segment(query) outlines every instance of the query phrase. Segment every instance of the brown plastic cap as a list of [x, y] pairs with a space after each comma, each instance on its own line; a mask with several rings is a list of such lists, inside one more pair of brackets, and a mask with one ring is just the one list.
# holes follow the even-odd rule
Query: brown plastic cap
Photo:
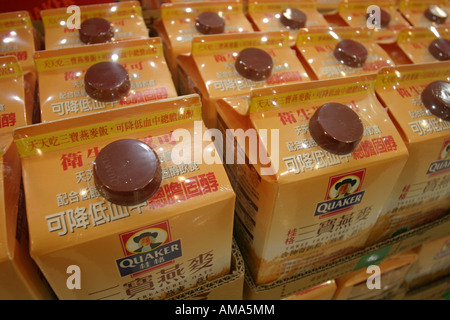
[[285, 26], [291, 29], [298, 29], [303, 28], [306, 24], [307, 18], [306, 14], [302, 11], [298, 9], [294, 8], [287, 8], [282, 11], [282, 12], [280, 16], [280, 22]]
[[219, 34], [224, 32], [225, 28], [225, 20], [216, 13], [207, 11], [208, 12], [203, 12], [197, 16], [196, 20], [195, 25], [197, 31], [203, 34]]
[[117, 140], [105, 146], [99, 153], [95, 160], [93, 169], [94, 175], [94, 182], [100, 194], [110, 202], [121, 205], [133, 205], [141, 203], [151, 198], [158, 189], [162, 178], [160, 162], [156, 154], [147, 144], [135, 139], [124, 139]]
[[[391, 20], [391, 15], [386, 11], [380, 8], [380, 26], [384, 28], [388, 26]], [[370, 14], [368, 14], [367, 13], [366, 18], [369, 18], [370, 16]]]
[[424, 105], [431, 113], [440, 118], [447, 121], [450, 121], [450, 82], [438, 80], [431, 83], [422, 91], [421, 95], [421, 99]]
[[119, 100], [128, 94], [131, 85], [128, 74], [124, 67], [118, 63], [110, 61], [105, 61], [92, 65], [86, 72], [84, 80], [86, 93], [91, 97], [99, 101], [106, 102], [118, 101]]
[[364, 128], [359, 116], [351, 109], [347, 106], [339, 103], [328, 103], [321, 106], [314, 114], [309, 123], [309, 130], [313, 139], [314, 139], [319, 146], [333, 154], [339, 154], [339, 155], [351, 153], [357, 147], [363, 136]]
[[368, 56], [368, 52], [366, 48], [360, 43], [356, 41], [348, 39], [344, 39], [337, 44], [335, 48], [333, 53], [336, 59], [343, 64], [353, 68], [362, 67], [364, 64]]
[[247, 48], [241, 51], [238, 55], [235, 63], [235, 67], [238, 73], [244, 77], [251, 80], [256, 81], [261, 81], [269, 78], [272, 72], [273, 66], [273, 61], [271, 57], [268, 53], [261, 49], [251, 47], [253, 48]]
[[112, 40], [114, 36], [114, 31], [112, 26], [109, 21], [102, 18], [89, 18], [84, 21], [80, 26], [79, 32], [79, 36], [81, 41], [86, 44], [92, 44], [103, 43], [108, 42]]
[[450, 58], [450, 41], [444, 38], [438, 38], [434, 40], [433, 40], [429, 46], [428, 49], [432, 56], [438, 60], [443, 61], [449, 60]]
[[436, 5], [431, 5], [425, 10], [424, 14], [427, 19], [438, 24], [444, 24], [447, 18], [447, 12], [438, 6]]

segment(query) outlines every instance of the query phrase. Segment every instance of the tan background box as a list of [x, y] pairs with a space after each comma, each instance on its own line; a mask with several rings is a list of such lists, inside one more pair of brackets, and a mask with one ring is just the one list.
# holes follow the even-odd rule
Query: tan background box
[[355, 270], [357, 268], [366, 267], [371, 264], [378, 258], [388, 257], [414, 248], [423, 243], [449, 234], [450, 226], [450, 216], [447, 216], [421, 227], [415, 229], [373, 246], [368, 247], [353, 254], [346, 256], [331, 263], [326, 264], [307, 272], [302, 272], [284, 280], [275, 282], [270, 285], [261, 285], [257, 286], [247, 271], [245, 276], [244, 291], [244, 300], [266, 300], [281, 299], [293, 293], [307, 289], [320, 284], [331, 279], [337, 278]]

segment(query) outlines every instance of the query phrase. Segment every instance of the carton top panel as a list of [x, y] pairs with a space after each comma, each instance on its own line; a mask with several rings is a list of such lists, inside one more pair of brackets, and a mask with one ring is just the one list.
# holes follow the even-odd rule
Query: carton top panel
[[[397, 1], [393, 0], [376, 1], [376, 6], [380, 9], [380, 13], [382, 21], [381, 25], [374, 28], [374, 36], [376, 41], [380, 43], [389, 43], [395, 41], [400, 30], [405, 28], [409, 28], [410, 24], [401, 14], [397, 9]], [[348, 25], [354, 27], [365, 27], [369, 22], [376, 26], [376, 21], [372, 20], [368, 20], [367, 11], [369, 8], [367, 1], [361, 0], [349, 0], [340, 2], [338, 12]]]
[[[279, 32], [260, 32], [248, 33], [237, 35], [233, 34], [196, 37], [192, 43], [192, 56], [202, 80], [206, 87], [210, 97], [225, 97], [243, 95], [249, 94], [251, 89], [261, 87], [296, 82], [309, 81], [308, 75], [293, 51], [289, 46], [289, 34], [285, 31]], [[240, 53], [244, 50], [250, 47], [265, 51], [270, 56], [273, 63], [270, 76], [264, 80], [254, 80], [249, 77], [240, 74], [236, 65]]]
[[217, 1], [205, 3], [200, 2], [176, 3], [164, 3], [161, 7], [161, 22], [164, 27], [162, 31], [171, 47], [179, 49], [185, 53], [189, 53], [191, 43], [194, 37], [204, 35], [196, 28], [196, 20], [199, 15], [205, 12], [213, 12], [218, 14], [224, 21], [224, 28], [221, 34], [253, 32], [254, 31], [252, 26], [244, 14], [244, 8], [241, 1]]
[[[270, 158], [271, 169], [275, 170], [276, 178], [285, 183], [306, 179], [322, 174], [326, 175], [342, 168], [367, 166], [371, 163], [387, 161], [400, 157], [407, 157], [406, 147], [401, 138], [387, 114], [376, 98], [374, 93], [375, 75], [331, 80], [323, 80], [280, 86], [276, 86], [253, 90], [247, 112], [241, 115], [250, 119], [251, 127], [247, 134], [254, 132], [260, 141]], [[346, 106], [355, 112], [363, 124], [363, 137], [352, 152], [345, 154], [334, 154], [322, 148], [310, 133], [310, 123], [316, 112], [321, 106], [330, 102], [339, 103]], [[236, 108], [242, 112], [245, 108], [241, 105]], [[233, 104], [234, 100], [228, 100], [228, 103]], [[249, 161], [257, 163], [254, 158]], [[236, 99], [239, 104], [244, 102]]]
[[450, 62], [436, 62], [423, 64], [398, 66], [389, 68], [383, 68], [379, 73], [376, 80], [376, 92], [380, 99], [393, 117], [398, 125], [408, 143], [412, 143], [424, 141], [431, 139], [440, 139], [450, 137], [450, 122], [442, 119], [436, 116], [425, 107], [422, 100], [422, 93], [429, 84], [435, 81], [450, 81]]
[[28, 124], [26, 116], [25, 102], [24, 79], [22, 69], [16, 57], [14, 56], [7, 56], [3, 57], [0, 57], [0, 95], [1, 99], [0, 110], [0, 133], [11, 133], [14, 128], [24, 126]]
[[[43, 122], [71, 117], [77, 115], [126, 106], [178, 96], [170, 73], [164, 57], [161, 39], [156, 37], [152, 38], [132, 40], [86, 46], [81, 47], [39, 51], [35, 55], [35, 62], [39, 77], [40, 84], [41, 117]], [[118, 63], [128, 72], [130, 88], [126, 96], [117, 101], [106, 102], [95, 99], [88, 95], [84, 77], [88, 70], [97, 64], [106, 61]]]
[[[70, 244], [75, 238], [81, 242], [87, 241], [116, 232], [138, 226], [144, 222], [148, 224], [151, 219], [167, 219], [188, 210], [192, 210], [233, 198], [234, 194], [219, 158], [214, 151], [213, 144], [206, 134], [203, 140], [194, 141], [195, 133], [206, 130], [201, 120], [201, 106], [198, 94], [178, 98], [168, 99], [163, 102], [143, 105], [35, 125], [19, 129], [14, 132], [15, 141], [22, 158], [25, 192], [27, 199], [30, 227], [30, 236], [39, 250], [55, 250]], [[151, 147], [157, 153], [161, 166], [161, 185], [152, 198], [140, 204], [128, 206], [121, 206], [105, 200], [97, 189], [93, 169], [93, 165], [99, 152], [108, 144], [119, 139], [137, 139]], [[46, 184], [46, 188], [38, 187], [37, 183], [48, 180], [48, 177], [53, 177], [59, 182]], [[212, 151], [209, 159], [198, 159], [197, 153], [203, 156], [205, 150]], [[182, 136], [184, 142], [179, 146], [173, 138]], [[176, 158], [180, 153], [180, 147], [185, 158]]]
[[148, 31], [142, 14], [142, 10], [138, 1], [126, 1], [128, 2], [108, 3], [82, 6], [65, 8], [48, 9], [40, 11], [42, 18], [45, 36], [45, 49], [55, 49], [76, 47], [99, 42], [105, 42], [106, 38], [101, 40], [95, 36], [90, 38], [86, 38], [84, 22], [88, 19], [94, 18], [107, 23], [110, 29], [108, 33], [112, 41], [117, 41], [141, 38], [148, 38]]
[[[338, 78], [363, 74], [375, 74], [381, 67], [395, 65], [388, 55], [378, 44], [374, 36], [374, 31], [366, 27], [352, 27], [312, 28], [304, 28], [299, 31], [296, 41], [296, 47], [298, 51], [311, 68], [317, 79], [327, 79]], [[341, 47], [347, 42], [353, 41], [360, 49], [357, 53]], [[352, 58], [348, 59], [348, 55], [358, 59]]]
[[438, 39], [449, 39], [450, 35], [450, 29], [446, 26], [433, 27], [416, 27], [409, 29], [402, 30], [398, 35], [397, 43], [400, 48], [408, 57], [415, 64], [441, 61], [446, 59], [445, 56], [448, 55], [443, 49], [442, 45], [436, 45], [436, 41], [446, 41]]

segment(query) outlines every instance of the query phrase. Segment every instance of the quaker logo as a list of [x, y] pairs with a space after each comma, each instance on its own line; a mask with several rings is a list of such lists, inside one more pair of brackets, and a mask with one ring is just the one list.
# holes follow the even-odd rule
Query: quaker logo
[[163, 222], [133, 230], [119, 235], [125, 257], [117, 260], [116, 261], [119, 271], [122, 277], [129, 275], [135, 276], [136, 274], [148, 271], [157, 267], [169, 264], [182, 255], [180, 239], [172, 242], [168, 220]]
[[433, 174], [442, 173], [447, 171], [450, 170], [450, 139], [446, 139], [441, 149], [440, 153], [438, 157], [438, 160], [431, 163], [427, 171], [427, 174]]
[[324, 217], [333, 214], [351, 209], [355, 205], [361, 202], [365, 191], [361, 191], [361, 188], [365, 174], [365, 169], [360, 170], [331, 177], [330, 176], [328, 188], [326, 194], [325, 201], [317, 203], [315, 212], [315, 216], [319, 216]]
[[450, 240], [447, 240], [443, 245], [439, 253], [436, 254], [433, 258], [434, 260], [438, 260], [444, 258], [444, 257], [448, 257], [450, 254]]

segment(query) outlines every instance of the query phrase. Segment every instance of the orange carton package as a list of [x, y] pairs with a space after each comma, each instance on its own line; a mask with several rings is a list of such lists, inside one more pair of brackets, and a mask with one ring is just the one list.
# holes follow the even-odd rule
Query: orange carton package
[[335, 280], [329, 280], [319, 285], [303, 291], [297, 293], [289, 296], [282, 300], [331, 300], [335, 293], [336, 289], [336, 285]]
[[376, 92], [396, 126], [408, 148], [409, 158], [395, 186], [385, 204], [368, 242], [369, 246], [415, 227], [423, 225], [444, 215], [450, 205], [450, 163], [449, 159], [450, 143], [450, 114], [448, 107], [448, 95], [450, 91], [450, 62], [439, 62], [419, 65], [407, 65], [382, 69], [377, 77], [376, 84]]
[[450, 24], [450, 20], [446, 18], [448, 18], [448, 13], [450, 13], [450, 8], [448, 5], [448, 1], [444, 0], [403, 0], [398, 3], [398, 9], [403, 16], [407, 19], [412, 26], [417, 27], [426, 27], [442, 25], [446, 25]]
[[448, 40], [450, 37], [450, 32], [448, 27], [444, 27], [434, 27], [424, 28], [416, 27], [409, 30], [404, 30], [399, 33], [397, 44], [398, 46], [405, 54], [412, 63], [425, 63], [430, 62], [445, 61], [450, 59], [450, 41]]
[[374, 36], [374, 31], [368, 28], [350, 27], [336, 27], [324, 29], [300, 29], [296, 43], [296, 47], [301, 56], [300, 57], [304, 63], [308, 64], [311, 70], [310, 78], [319, 80], [366, 74], [376, 73], [381, 67], [394, 65], [390, 57], [376, 42]]
[[54, 50], [48, 50], [36, 52], [35, 57], [40, 86], [41, 116], [43, 122], [122, 107], [145, 103], [178, 96], [164, 57], [161, 39], [157, 38], [142, 39]]
[[34, 102], [34, 96], [29, 87], [25, 86], [25, 81], [21, 66], [15, 56], [7, 56], [3, 57], [0, 57], [0, 134], [5, 133], [12, 133], [14, 128], [28, 125], [32, 123], [32, 118]]
[[368, 27], [374, 30], [375, 41], [379, 43], [391, 43], [396, 41], [399, 31], [406, 28], [409, 28], [410, 25], [397, 10], [396, 0], [384, 0], [374, 2], [373, 6], [365, 0], [343, 0], [339, 6], [339, 15], [349, 26], [356, 27]]
[[337, 288], [333, 300], [376, 300], [387, 299], [397, 291], [404, 283], [406, 275], [417, 258], [417, 253], [413, 250], [412, 250], [387, 258], [383, 259], [379, 265], [371, 265], [366, 268], [362, 268], [336, 279], [336, 284]]
[[[249, 104], [246, 99], [230, 98], [218, 100], [219, 127], [226, 135], [226, 168], [236, 193], [235, 236], [256, 285], [265, 284], [303, 272], [340, 258], [364, 247], [369, 233], [407, 158], [407, 150], [400, 136], [374, 94], [374, 75], [340, 79], [322, 80], [252, 90]], [[229, 163], [233, 156], [238, 159], [235, 165]]]
[[293, 46], [297, 37], [298, 29], [303, 28], [328, 27], [329, 26], [326, 20], [317, 10], [317, 0], [276, 1], [272, 0], [249, 0], [247, 14], [249, 18], [253, 23], [258, 31], [276, 31], [285, 30], [290, 33], [290, 42]]
[[44, 28], [45, 38], [45, 50], [53, 49], [68, 48], [115, 41], [145, 38], [149, 38], [149, 33], [142, 15], [142, 10], [139, 1], [125, 1], [127, 2], [108, 3], [79, 6], [75, 9], [65, 8], [60, 8], [41, 10], [41, 15]]
[[[37, 32], [34, 28], [28, 11], [16, 11], [18, 12], [0, 13], [0, 57], [12, 55], [16, 57], [22, 69], [24, 79], [23, 84], [28, 99], [27, 110], [27, 123], [37, 122], [37, 118], [33, 114], [34, 103], [37, 81], [36, 71], [33, 59], [33, 54], [39, 47], [37, 39]], [[35, 112], [38, 113], [38, 104]]]
[[36, 42], [36, 31], [33, 26], [31, 19], [27, 11], [16, 11], [18, 12], [4, 13], [0, 13], [0, 38], [1, 42], [0, 51], [0, 56], [12, 55], [16, 56], [24, 72], [24, 73], [35, 72], [33, 57], [34, 52], [38, 49], [38, 45]]
[[294, 52], [289, 45], [289, 35], [287, 31], [277, 32], [257, 32], [253, 33], [206, 36], [194, 38], [192, 45], [192, 54], [178, 56], [180, 80], [180, 92], [184, 94], [195, 92], [201, 94], [203, 105], [203, 118], [207, 127], [217, 127], [217, 121], [215, 100], [226, 97], [247, 96], [253, 88], [296, 82], [308, 81], [309, 77]]
[[204, 134], [203, 140], [194, 142], [194, 131], [202, 130], [200, 99], [197, 94], [163, 101], [45, 123], [15, 130], [14, 137], [21, 156], [31, 242], [30, 252], [60, 299], [163, 299], [227, 274], [231, 265], [232, 231], [235, 196], [219, 158], [210, 164], [193, 160], [186, 162], [173, 161], [177, 144], [172, 138], [182, 132], [184, 146], [195, 152], [203, 152], [206, 148], [216, 157], [212, 140]]
[[203, 35], [214, 34], [254, 32], [253, 28], [244, 13], [244, 9], [242, 1], [234, 0], [236, 1], [214, 1], [192, 2], [175, 2], [162, 4], [161, 9], [161, 18], [154, 22], [154, 27], [158, 34], [163, 40], [165, 55], [174, 78], [177, 79], [177, 56], [181, 54], [189, 54], [191, 51], [191, 44], [194, 37]]
[[409, 271], [406, 277], [406, 281], [409, 290], [414, 289], [433, 282], [444, 277], [450, 273], [450, 235], [448, 235], [425, 243], [417, 248], [418, 254], [418, 258]]
[[0, 193], [0, 267], [0, 300], [34, 300], [53, 299], [54, 297], [41, 273], [34, 262], [30, 257], [29, 252], [29, 244], [27, 230], [27, 224], [23, 193], [21, 186], [21, 165], [19, 155], [11, 134], [0, 134], [0, 170], [1, 176]]

